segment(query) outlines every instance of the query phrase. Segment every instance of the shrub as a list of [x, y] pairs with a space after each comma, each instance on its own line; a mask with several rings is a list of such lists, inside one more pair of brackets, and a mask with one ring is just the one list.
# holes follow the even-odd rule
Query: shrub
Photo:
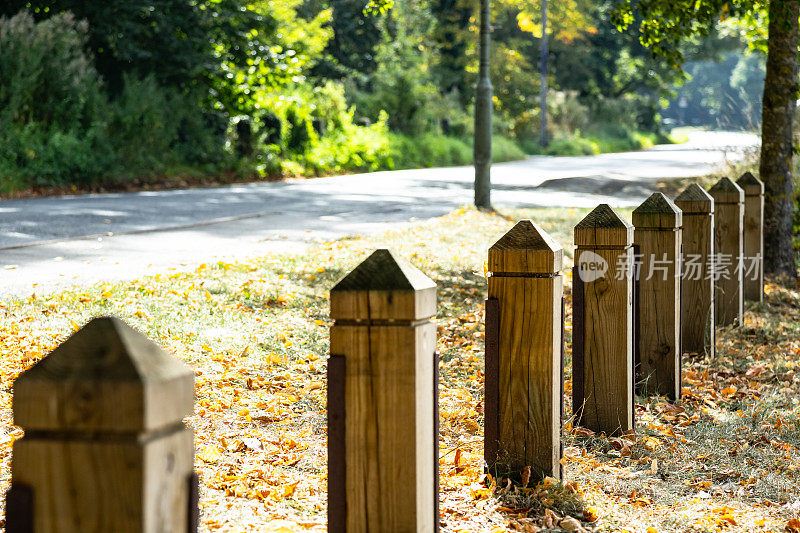
[[[470, 165], [473, 161], [473, 151], [471, 142], [466, 142], [461, 139], [430, 134], [425, 134], [418, 136], [406, 136], [395, 134], [390, 134], [393, 168], [441, 167], [463, 165]], [[493, 135], [493, 162], [499, 162], [525, 158], [525, 154], [514, 142], [502, 136]]]
[[107, 106], [100, 89], [100, 80], [84, 50], [86, 39], [86, 24], [77, 22], [71, 14], [60, 14], [38, 23], [25, 11], [12, 17], [0, 19], [0, 140], [0, 181], [3, 189], [31, 186], [48, 186], [74, 182], [85, 183], [94, 181], [107, 172], [112, 161], [102, 120]]
[[290, 106], [286, 112], [286, 121], [288, 129], [288, 133], [286, 137], [286, 148], [290, 153], [297, 154], [302, 154], [306, 152], [313, 137], [315, 137], [309, 116], [308, 110], [298, 106]]
[[524, 159], [526, 154], [517, 143], [506, 137], [498, 135], [494, 135], [492, 141], [492, 159], [495, 163], [500, 162]]
[[172, 165], [217, 163], [224, 159], [224, 118], [200, 113], [200, 98], [161, 87], [151, 76], [142, 80], [124, 75], [122, 91], [110, 102], [103, 92], [102, 83], [85, 51], [87, 29], [85, 22], [77, 22], [70, 13], [55, 15], [38, 23], [25, 11], [9, 19], [0, 19], [0, 169], [0, 189], [10, 190], [34, 186], [51, 186], [72, 183], [89, 184], [163, 172]]
[[392, 154], [388, 135], [385, 115], [381, 115], [377, 123], [365, 127], [353, 125], [351, 112], [348, 120], [343, 123], [341, 130], [332, 130], [316, 142], [306, 155], [305, 160], [308, 168], [316, 174], [326, 174], [346, 172], [356, 172], [375, 171], [392, 167]]
[[151, 75], [141, 80], [132, 75], [124, 75], [122, 93], [110, 104], [108, 113], [109, 137], [115, 156], [115, 161], [119, 174], [116, 179], [137, 175], [162, 172], [173, 166], [185, 164], [211, 164], [221, 162], [224, 158], [224, 133], [228, 117], [198, 113], [199, 101], [190, 94], [182, 94], [173, 89], [159, 86]]
[[10, 18], [0, 18], [0, 122], [18, 127], [33, 123], [37, 124], [43, 129], [53, 129], [59, 131], [80, 130], [88, 127], [94, 118], [103, 99], [99, 89], [101, 83], [90, 58], [85, 51], [87, 26], [85, 22], [77, 22], [70, 13], [59, 14], [36, 24], [30, 14], [24, 11]]

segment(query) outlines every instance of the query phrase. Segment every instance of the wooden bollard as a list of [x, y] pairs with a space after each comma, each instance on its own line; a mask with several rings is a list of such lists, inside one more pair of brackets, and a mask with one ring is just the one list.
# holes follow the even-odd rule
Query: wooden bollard
[[330, 293], [331, 316], [335, 321], [330, 332], [331, 357], [328, 362], [328, 530], [332, 532], [391, 531], [416, 531], [429, 532], [438, 530], [438, 429], [436, 335], [436, 284], [416, 268], [385, 249], [378, 249], [334, 286]]
[[14, 423], [24, 428], [25, 436], [13, 444], [11, 488], [6, 498], [6, 531], [33, 531], [37, 533], [142, 532], [155, 533], [197, 530], [197, 479], [193, 473], [193, 433], [180, 421], [193, 411], [193, 371], [117, 318], [96, 318], [15, 380], [13, 406]]
[[744, 191], [728, 178], [721, 178], [709, 191], [715, 202], [715, 261], [713, 277], [715, 284], [715, 317], [717, 326], [724, 326], [741, 323], [743, 312], [742, 272], [740, 265], [742, 260], [743, 246]]
[[632, 271], [634, 260], [633, 244], [634, 228], [606, 204], [602, 204], [585, 217], [574, 229], [574, 237], [577, 248], [573, 273], [573, 412], [576, 418], [575, 424], [609, 435], [628, 433], [634, 429], [633, 412], [633, 280]]
[[682, 211], [661, 193], [654, 193], [633, 212], [634, 238], [640, 257], [638, 312], [639, 328], [636, 368], [636, 380], [642, 391], [666, 396], [672, 400], [680, 398], [681, 364], [680, 329], [682, 217]]
[[713, 357], [715, 353], [714, 283], [709, 273], [714, 271], [715, 250], [714, 245], [714, 200], [703, 188], [696, 184], [691, 184], [676, 198], [675, 203], [683, 211], [683, 259], [681, 313], [681, 344], [683, 353], [706, 354]]
[[745, 197], [744, 202], [743, 247], [743, 262], [742, 266], [744, 299], [759, 302], [763, 301], [764, 288], [763, 275], [763, 229], [764, 207], [764, 184], [751, 173], [747, 171], [737, 182], [738, 186], [743, 189]]
[[486, 360], [485, 459], [492, 472], [500, 470], [518, 475], [527, 466], [531, 467], [532, 479], [561, 476], [561, 457], [560, 434], [563, 394], [562, 330], [563, 326], [563, 278], [559, 274], [563, 264], [563, 248], [542, 229], [529, 219], [518, 223], [488, 250], [488, 268], [490, 272], [486, 310]]

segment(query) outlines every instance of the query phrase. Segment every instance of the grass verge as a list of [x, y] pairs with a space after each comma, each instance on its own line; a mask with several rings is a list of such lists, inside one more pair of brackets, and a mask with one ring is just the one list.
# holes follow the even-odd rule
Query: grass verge
[[[684, 364], [684, 400], [673, 406], [660, 398], [637, 398], [637, 438], [626, 442], [565, 428], [565, 483], [546, 480], [531, 488], [485, 478], [482, 467], [483, 326], [484, 264], [487, 247], [521, 218], [532, 217], [565, 246], [571, 242], [571, 227], [588, 212], [580, 209], [532, 209], [490, 214], [466, 208], [440, 218], [384, 234], [322, 243], [298, 255], [273, 255], [244, 263], [201, 265], [195, 272], [167, 274], [42, 296], [0, 301], [0, 416], [4, 430], [0, 437], [0, 491], [9, 488], [11, 445], [22, 433], [11, 421], [11, 386], [14, 378], [93, 316], [111, 314], [121, 317], [196, 369], [196, 412], [187, 420], [196, 433], [196, 467], [201, 475], [202, 531], [324, 531], [326, 519], [325, 360], [328, 348], [328, 289], [377, 246], [390, 246], [434, 278], [439, 286], [438, 347], [441, 357], [441, 516], [447, 531], [555, 531], [572, 527], [610, 531], [760, 531], [778, 531], [800, 511], [800, 401], [796, 398], [800, 379], [794, 375], [800, 360], [800, 293], [769, 284], [765, 303], [748, 307], [744, 327], [719, 331], [717, 359], [691, 359]], [[565, 391], [569, 394], [572, 380], [568, 370]], [[567, 334], [570, 341], [571, 315], [567, 315]], [[568, 311], [571, 281], [567, 274]]]

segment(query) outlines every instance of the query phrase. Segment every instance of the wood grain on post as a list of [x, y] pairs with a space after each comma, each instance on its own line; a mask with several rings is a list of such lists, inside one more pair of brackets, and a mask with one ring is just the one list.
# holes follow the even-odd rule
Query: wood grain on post
[[582, 289], [582, 310], [574, 309], [572, 313], [582, 316], [582, 326], [578, 332], [573, 328], [573, 346], [580, 344], [583, 352], [578, 359], [573, 356], [573, 365], [580, 364], [581, 368], [573, 367], [573, 376], [578, 376], [579, 382], [573, 381], [573, 411], [576, 416], [576, 424], [609, 435], [626, 433], [633, 430], [633, 280], [631, 274], [633, 263], [633, 226], [621, 217], [606, 203], [596, 208], [574, 228], [576, 250], [575, 263]]
[[[13, 411], [15, 424], [24, 428], [25, 436], [13, 444], [11, 493], [23, 486], [33, 494], [31, 525], [36, 533], [181, 532], [189, 530], [192, 515], [190, 489], [193, 472], [193, 435], [181, 420], [193, 411], [193, 372], [119, 319], [104, 316], [93, 320], [44, 358], [21, 375], [14, 383]], [[21, 510], [6, 508], [12, 515]], [[20, 516], [11, 519], [20, 524]]]
[[[497, 463], [504, 471], [519, 474], [527, 466], [531, 467], [532, 478], [560, 477], [561, 449], [560, 445], [562, 368], [561, 363], [563, 278], [559, 274], [563, 264], [563, 248], [542, 229], [529, 219], [518, 223], [488, 250], [488, 268], [491, 273], [488, 282], [488, 296], [497, 300], [499, 309], [497, 415], [499, 429]], [[491, 469], [495, 458], [488, 458]]]
[[713, 357], [715, 352], [714, 282], [707, 272], [713, 272], [715, 255], [714, 240], [714, 200], [703, 188], [696, 184], [691, 184], [676, 198], [675, 203], [683, 212], [683, 258], [681, 316], [681, 343], [683, 353], [707, 354]]
[[434, 354], [436, 346], [436, 326], [432, 319], [436, 313], [436, 284], [413, 266], [385, 249], [378, 249], [334, 286], [330, 294], [331, 316], [335, 321], [330, 333], [331, 354], [345, 358], [344, 445], [346, 473], [344, 503], [346, 518], [344, 530], [353, 532], [370, 531], [411, 531], [430, 532], [438, 530], [438, 518], [434, 511], [439, 489], [434, 487], [438, 459], [435, 455], [437, 436], [434, 431]]
[[682, 215], [681, 210], [661, 193], [654, 193], [633, 212], [634, 242], [639, 248], [641, 259], [639, 289], [639, 344], [636, 381], [642, 392], [667, 396], [673, 401], [680, 397], [681, 365], [680, 328]]
[[744, 191], [728, 178], [722, 178], [708, 191], [714, 199], [715, 215], [715, 292], [715, 317], [717, 326], [724, 326], [741, 323], [743, 315], [743, 294], [742, 271], [739, 265], [742, 259], [743, 247]]
[[737, 181], [737, 185], [743, 189], [745, 195], [744, 204], [743, 241], [743, 281], [744, 299], [759, 302], [763, 301], [764, 288], [763, 275], [763, 229], [764, 207], [764, 184], [751, 173], [747, 172]]

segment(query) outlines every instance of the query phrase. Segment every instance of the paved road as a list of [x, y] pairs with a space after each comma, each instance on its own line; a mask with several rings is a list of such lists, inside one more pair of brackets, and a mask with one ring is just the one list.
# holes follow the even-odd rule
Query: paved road
[[[23, 295], [101, 280], [118, 280], [217, 259], [239, 259], [278, 250], [299, 249], [314, 241], [332, 239], [351, 234], [379, 231], [401, 223], [438, 216], [472, 201], [472, 167], [453, 168], [382, 172], [308, 180], [240, 185], [216, 188], [0, 201], [0, 295]], [[493, 166], [493, 204], [499, 207], [556, 206], [590, 207], [603, 202], [618, 206], [639, 204], [649, 194], [654, 179], [700, 176], [736, 161], [759, 141], [753, 134], [697, 132], [687, 144], [659, 146], [647, 151], [584, 157], [536, 157]]]

